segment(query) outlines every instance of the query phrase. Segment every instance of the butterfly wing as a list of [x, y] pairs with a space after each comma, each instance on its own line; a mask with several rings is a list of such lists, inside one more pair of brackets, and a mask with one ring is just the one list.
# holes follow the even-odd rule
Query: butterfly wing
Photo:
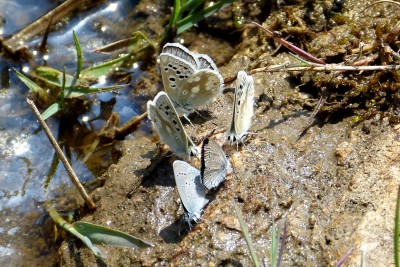
[[181, 95], [188, 92], [182, 92], [182, 87], [184, 86], [185, 82], [195, 71], [195, 66], [184, 60], [174, 55], [167, 53], [160, 53], [160, 67], [164, 88], [166, 92], [171, 98], [179, 113], [185, 113], [185, 108], [186, 104], [183, 100]]
[[198, 65], [198, 60], [195, 54], [193, 53], [185, 47], [181, 45], [178, 43], [169, 43], [165, 44], [162, 50], [162, 53], [167, 54], [173, 55], [181, 59], [186, 62], [190, 63], [192, 66], [197, 67]]
[[208, 202], [208, 200], [205, 196], [205, 191], [204, 187], [201, 182], [201, 178], [200, 171], [184, 161], [176, 160], [173, 164], [174, 175], [179, 195], [181, 199], [183, 205], [190, 218], [196, 221], [200, 216], [203, 209]]
[[237, 107], [236, 103], [237, 99], [237, 92], [236, 94], [237, 89], [236, 87], [234, 95], [234, 100], [232, 106], [232, 115], [231, 119], [227, 133], [227, 136], [228, 140], [230, 143], [231, 144], [236, 141], [237, 141], [236, 137], [237, 135], [235, 127], [235, 121], [237, 111]]
[[202, 163], [201, 172], [204, 186], [209, 190], [218, 186], [225, 180], [225, 176], [230, 164], [224, 152], [217, 142], [212, 139], [207, 139], [203, 140], [202, 153], [202, 159], [201, 157]]
[[223, 80], [221, 75], [216, 71], [209, 69], [202, 69], [204, 70], [199, 70], [194, 73], [182, 84], [181, 89], [178, 93], [177, 98], [180, 102], [185, 103], [185, 110], [192, 110], [199, 107], [207, 104], [213, 101], [222, 91]]
[[218, 72], [218, 68], [217, 67], [213, 61], [208, 55], [200, 54], [198, 54], [196, 60], [197, 58], [197, 68], [200, 69], [210, 69]]
[[238, 140], [241, 140], [248, 131], [251, 125], [251, 121], [254, 113], [253, 103], [254, 105], [254, 84], [252, 76], [247, 75], [245, 71], [239, 71], [238, 74], [236, 92], [237, 96], [236, 97], [236, 101], [235, 106], [236, 104], [235, 112], [234, 117], [235, 115], [235, 123], [234, 121], [236, 135]]
[[229, 128], [227, 132], [228, 140], [232, 143], [236, 141], [241, 142], [244, 136], [248, 131], [251, 125], [251, 120], [254, 113], [253, 109], [254, 97], [254, 87], [253, 78], [244, 71], [239, 71], [237, 77], [233, 106], [233, 112], [231, 122]]
[[223, 79], [218, 71], [216, 66], [208, 56], [204, 55], [199, 56], [191, 52], [184, 47], [177, 44], [167, 44], [160, 55], [160, 67], [164, 86], [167, 93], [171, 98], [180, 114], [188, 114], [194, 109], [210, 102], [222, 92]]
[[149, 119], [153, 122], [154, 127], [158, 133], [162, 141], [168, 145], [173, 152], [179, 156], [184, 157], [186, 156], [197, 155], [197, 151], [193, 143], [186, 133], [173, 105], [170, 100], [168, 96], [165, 92], [159, 92], [153, 101], [148, 101], [147, 105], [148, 115]]

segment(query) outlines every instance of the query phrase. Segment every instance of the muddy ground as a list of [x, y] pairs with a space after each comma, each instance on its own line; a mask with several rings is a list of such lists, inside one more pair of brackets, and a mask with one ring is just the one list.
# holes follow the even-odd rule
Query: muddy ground
[[[179, 218], [183, 212], [175, 185], [172, 168], [175, 156], [164, 157], [166, 148], [159, 145], [156, 134], [142, 132], [134, 133], [120, 143], [121, 159], [100, 178], [106, 183], [92, 193], [98, 209], [81, 220], [106, 225], [127, 232], [153, 243], [154, 247], [142, 250], [120, 248], [100, 247], [107, 258], [104, 263], [97, 261], [87, 248], [74, 239], [65, 240], [59, 250], [59, 266], [227, 266], [252, 266], [252, 261], [233, 208], [235, 201], [243, 214], [259, 258], [269, 262], [272, 221], [277, 222], [281, 234], [286, 221], [287, 234], [282, 266], [333, 266], [352, 248], [352, 253], [346, 261], [345, 266], [388, 266], [394, 265], [393, 242], [394, 212], [399, 180], [400, 129], [393, 118], [397, 116], [397, 72], [316, 73], [312, 72], [290, 73], [284, 70], [276, 73], [261, 72], [253, 74], [255, 82], [255, 114], [250, 134], [240, 148], [223, 146], [235, 169], [219, 191], [210, 194], [213, 199], [207, 207], [200, 223], [190, 232], [179, 233]], [[388, 36], [400, 17], [399, 7], [388, 4], [379, 4], [362, 11], [371, 1], [349, 1], [344, 2], [342, 9], [336, 6], [340, 1], [279, 2], [267, 7], [258, 2], [242, 5], [252, 11], [242, 13], [246, 20], [257, 20], [269, 29], [279, 31], [292, 42], [329, 63], [351, 62], [372, 57], [369, 65], [396, 64], [395, 54], [389, 59], [380, 47], [385, 47], [385, 40], [395, 47], [398, 39], [397, 34], [389, 40]], [[250, 71], [254, 68], [297, 61], [282, 48], [275, 52], [276, 44], [262, 32], [251, 26], [233, 34], [229, 41], [216, 37], [223, 29], [211, 29], [218, 17], [214, 16], [209, 23], [182, 35], [188, 48], [200, 53], [207, 53], [216, 61], [224, 78], [231, 77], [242, 69]], [[186, 125], [187, 132], [198, 142], [215, 128], [217, 134], [213, 136], [221, 145], [225, 140], [224, 132], [229, 123], [233, 95], [230, 84], [215, 102], [199, 110], [203, 117], [196, 115], [191, 117], [194, 127]], [[150, 65], [148, 78], [138, 82], [137, 92], [150, 100], [161, 87], [156, 67]], [[326, 103], [307, 132], [300, 136], [322, 94], [328, 94]], [[358, 59], [358, 46], [361, 41], [370, 46]], [[227, 28], [233, 17], [228, 10], [219, 17], [228, 19], [224, 23]], [[147, 119], [142, 124], [145, 131], [151, 128]]]

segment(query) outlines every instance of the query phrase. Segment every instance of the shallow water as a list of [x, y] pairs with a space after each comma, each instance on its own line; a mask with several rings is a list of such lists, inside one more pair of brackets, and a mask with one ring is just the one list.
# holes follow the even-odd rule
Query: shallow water
[[[58, 28], [57, 32], [51, 32], [48, 39], [48, 52], [41, 54], [36, 48], [43, 38], [40, 36], [28, 42], [29, 52], [33, 54], [35, 60], [28, 62], [12, 62], [4, 58], [0, 58], [0, 68], [1, 72], [0, 83], [0, 156], [1, 160], [0, 171], [0, 212], [2, 220], [0, 220], [0, 266], [16, 266], [28, 261], [49, 265], [55, 263], [51, 224], [44, 209], [45, 202], [56, 197], [64, 198], [71, 197], [64, 194], [72, 186], [63, 165], [58, 164], [53, 172], [50, 168], [55, 153], [46, 136], [39, 126], [26, 103], [27, 89], [12, 71], [12, 67], [29, 73], [34, 64], [51, 66], [62, 69], [64, 65], [70, 74], [75, 71], [76, 55], [72, 34], [73, 29], [77, 34], [82, 48], [85, 66], [112, 57], [89, 52], [113, 40], [117, 40], [110, 25], [117, 25], [118, 21], [135, 5], [134, 1], [125, 0], [100, 5], [86, 12], [76, 14]], [[90, 166], [82, 161], [82, 152], [79, 146], [85, 134], [90, 135], [90, 126], [82, 120], [98, 117], [101, 111], [101, 103], [116, 99], [115, 104], [110, 106], [113, 111], [118, 112], [123, 123], [142, 111], [134, 104], [129, 93], [131, 88], [127, 87], [115, 93], [105, 93], [90, 97], [94, 102], [90, 109], [75, 120], [60, 120], [56, 117], [50, 118], [47, 122], [56, 138], [58, 138], [65, 143], [64, 151], [69, 151], [72, 166], [81, 181], [88, 182], [105, 170], [113, 162], [108, 149], [94, 160], [99, 166]], [[5, 38], [21, 29], [56, 6], [55, 1], [19, 1], [4, 1], [0, 2], [2, 22], [0, 26], [0, 36]], [[104, 125], [104, 120], [95, 120], [93, 126], [97, 129]], [[140, 73], [137, 65], [135, 65], [133, 79]]]

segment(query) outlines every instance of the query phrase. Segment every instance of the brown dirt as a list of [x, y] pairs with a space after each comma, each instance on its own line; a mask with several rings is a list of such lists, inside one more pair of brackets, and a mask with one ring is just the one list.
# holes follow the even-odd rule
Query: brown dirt
[[[258, 73], [253, 75], [255, 82], [255, 115], [250, 135], [246, 138], [245, 145], [239, 148], [223, 146], [234, 167], [234, 171], [207, 207], [200, 223], [191, 232], [179, 234], [179, 217], [182, 213], [172, 171], [172, 163], [175, 157], [162, 157], [159, 148], [150, 137], [138, 133], [126, 139], [121, 146], [122, 157], [102, 178], [106, 180], [105, 185], [92, 193], [98, 207], [94, 213], [85, 216], [83, 220], [109, 226], [150, 241], [155, 247], [141, 250], [101, 247], [107, 258], [104, 262], [110, 266], [196, 266], [252, 266], [249, 252], [240, 230], [232, 202], [238, 203], [248, 227], [259, 258], [269, 258], [271, 241], [271, 227], [273, 220], [281, 227], [287, 221], [287, 238], [283, 255], [283, 266], [333, 266], [350, 248], [354, 249], [345, 266], [360, 266], [362, 259], [367, 266], [390, 266], [394, 264], [392, 244], [395, 202], [400, 169], [397, 157], [400, 153], [399, 140], [400, 127], [388, 122], [395, 114], [396, 108], [387, 96], [385, 104], [378, 107], [370, 106], [373, 101], [368, 97], [368, 81], [374, 73], [331, 74], [299, 73], [293, 74], [283, 71], [278, 73]], [[331, 13], [332, 3], [316, 1], [311, 3], [276, 6], [263, 24], [268, 28], [290, 34], [298, 44], [328, 62], [342, 61], [350, 55], [350, 49], [357, 48], [358, 42], [377, 44], [377, 25], [381, 25], [382, 36], [393, 27], [400, 13], [391, 11], [394, 7], [387, 4], [377, 5], [360, 14], [371, 1], [345, 1], [343, 12]], [[261, 32], [247, 27], [234, 47], [227, 47], [227, 42], [206, 34], [185, 33], [182, 38], [192, 44], [188, 48], [205, 53], [216, 59], [223, 77], [231, 77], [241, 69], [250, 70], [256, 67], [295, 61], [282, 49], [273, 57], [274, 43]], [[214, 136], [221, 144], [224, 140], [223, 132], [229, 123], [233, 91], [227, 90], [214, 103], [199, 110], [207, 119], [193, 115], [194, 129], [188, 124], [186, 129], [197, 142], [214, 129], [221, 133]], [[85, 247], [72, 238], [64, 242], [59, 251], [60, 266], [102, 266]], [[303, 137], [298, 139], [322, 91], [316, 84], [327, 86], [333, 97], [329, 97], [322, 115]], [[354, 94], [355, 87], [346, 87], [344, 80], [363, 85], [364, 94]], [[260, 18], [260, 12], [254, 12], [254, 19]], [[357, 125], [353, 122], [361, 117], [363, 121]], [[365, 52], [367, 57], [374, 52]], [[328, 79], [329, 84], [320, 81]]]

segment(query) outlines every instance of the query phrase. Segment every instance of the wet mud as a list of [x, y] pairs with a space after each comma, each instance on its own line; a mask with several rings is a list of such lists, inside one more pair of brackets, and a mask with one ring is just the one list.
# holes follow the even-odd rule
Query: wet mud
[[[173, 176], [172, 164], [176, 157], [165, 153], [168, 149], [159, 143], [147, 119], [142, 124], [144, 132], [132, 134], [121, 142], [119, 149], [122, 155], [118, 163], [111, 166], [103, 176], [104, 185], [91, 194], [98, 208], [95, 212], [86, 215], [82, 220], [112, 227], [139, 237], [152, 243], [154, 247], [140, 250], [100, 246], [107, 259], [101, 263], [78, 241], [72, 238], [65, 240], [58, 251], [59, 266], [251, 266], [252, 262], [233, 207], [234, 201], [242, 212], [259, 258], [269, 262], [271, 242], [271, 227], [274, 221], [282, 234], [283, 225], [287, 223], [287, 235], [282, 261], [282, 266], [333, 266], [352, 248], [352, 253], [346, 261], [346, 266], [359, 266], [361, 261], [370, 266], [390, 266], [394, 264], [393, 243], [394, 214], [399, 176], [398, 147], [400, 128], [392, 119], [397, 116], [397, 90], [388, 91], [384, 96], [368, 94], [375, 91], [369, 80], [378, 72], [340, 73], [288, 72], [284, 71], [273, 73], [262, 72], [253, 74], [255, 86], [255, 114], [250, 132], [241, 147], [223, 145], [234, 169], [220, 189], [209, 194], [212, 200], [205, 209], [202, 219], [190, 232], [182, 230], [179, 219], [183, 212]], [[253, 6], [253, 19], [263, 19], [265, 27], [287, 34], [293, 42], [329, 63], [338, 63], [346, 60], [350, 50], [358, 48], [358, 42], [376, 45], [377, 36], [389, 33], [399, 15], [390, 11], [388, 4], [376, 5], [362, 12], [371, 1], [345, 1], [343, 8], [333, 6], [338, 3], [314, 1], [298, 4], [277, 6], [271, 9], [268, 17], [259, 16], [262, 4]], [[189, 32], [182, 35], [188, 48], [197, 52], [209, 54], [216, 62], [224, 78], [232, 77], [241, 69], [249, 71], [258, 67], [295, 61], [286, 50], [281, 48], [274, 53], [277, 44], [256, 28], [246, 26], [234, 43], [223, 41], [211, 34]], [[230, 121], [234, 83], [226, 86], [224, 93], [212, 104], [199, 109], [199, 113], [191, 116], [193, 127], [189, 124], [185, 125], [187, 132], [198, 143], [213, 131], [213, 137], [222, 145], [225, 141], [225, 132]], [[328, 92], [327, 101], [310, 128], [302, 135], [303, 131], [320, 96]], [[157, 85], [135, 89], [150, 100], [161, 87], [160, 80], [154, 78]], [[388, 72], [389, 82], [395, 84], [397, 72]], [[375, 64], [393, 63], [396, 59], [380, 59]], [[157, 77], [157, 68], [153, 67], [153, 77]], [[212, 34], [219, 31], [210, 27]]]

